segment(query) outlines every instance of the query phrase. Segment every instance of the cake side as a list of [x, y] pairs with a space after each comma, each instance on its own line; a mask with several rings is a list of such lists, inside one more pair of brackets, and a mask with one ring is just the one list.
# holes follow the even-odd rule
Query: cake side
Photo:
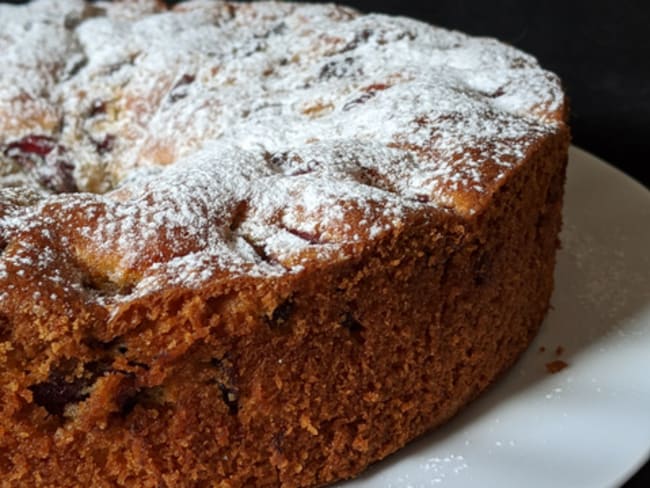
[[[527, 347], [545, 315], [552, 287], [552, 275], [561, 217], [561, 200], [568, 140], [566, 131], [538, 143], [527, 159], [493, 196], [487, 210], [466, 221], [448, 212], [421, 213], [359, 258], [319, 269], [308, 269], [296, 278], [265, 284], [243, 281], [227, 289], [188, 293], [182, 289], [134, 306], [119, 318], [130, 332], [109, 342], [90, 341], [86, 360], [72, 368], [74, 380], [55, 375], [30, 390], [33, 398], [17, 398], [9, 404], [21, 404], [11, 415], [13, 428], [2, 435], [3, 477], [10, 486], [90, 483], [96, 486], [126, 486], [136, 481], [143, 486], [199, 486], [209, 482], [224, 486], [314, 486], [352, 476], [449, 417], [488, 386]], [[67, 395], [64, 409], [47, 399], [47, 391]], [[179, 345], [175, 350], [155, 345], [156, 340]], [[151, 357], [152, 351], [165, 352], [165, 357]], [[155, 322], [156, 335], [146, 331]]]

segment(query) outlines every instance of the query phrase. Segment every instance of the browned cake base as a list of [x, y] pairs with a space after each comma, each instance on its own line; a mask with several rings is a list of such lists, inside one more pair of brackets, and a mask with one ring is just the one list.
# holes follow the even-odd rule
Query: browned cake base
[[[45, 382], [29, 386], [30, 399], [19, 376], [5, 386], [0, 439], [0, 470], [3, 486], [145, 486], [296, 487], [320, 485], [355, 474], [451, 416], [510, 366], [529, 344], [547, 311], [552, 285], [568, 140], [567, 133], [559, 133], [533, 148], [530, 159], [513, 172], [484, 211], [468, 221], [437, 211], [420, 215], [360, 257], [335, 266], [307, 270], [298, 276], [269, 281], [252, 289], [246, 280], [198, 293], [166, 296], [159, 304], [145, 301], [113, 324], [116, 339], [108, 343], [86, 336], [87, 350], [75, 361], [63, 361]], [[12, 372], [31, 368], [19, 355], [3, 352]], [[155, 357], [156, 343], [177, 343], [176, 353]], [[120, 337], [119, 328], [130, 331]]]

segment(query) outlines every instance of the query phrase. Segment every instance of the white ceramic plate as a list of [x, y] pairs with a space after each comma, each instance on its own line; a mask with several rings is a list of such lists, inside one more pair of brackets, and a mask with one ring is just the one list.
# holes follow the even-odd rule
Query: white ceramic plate
[[[449, 423], [374, 466], [360, 479], [339, 484], [338, 488], [415, 488], [436, 486], [453, 487], [551, 487], [594, 488], [619, 486], [649, 458], [650, 450], [650, 192], [622, 173], [580, 149], [571, 148], [564, 212], [563, 249], [559, 252], [552, 308], [537, 338], [525, 355], [503, 379]], [[557, 346], [565, 348], [560, 358], [569, 366], [555, 374], [548, 374], [545, 364], [556, 359]]]

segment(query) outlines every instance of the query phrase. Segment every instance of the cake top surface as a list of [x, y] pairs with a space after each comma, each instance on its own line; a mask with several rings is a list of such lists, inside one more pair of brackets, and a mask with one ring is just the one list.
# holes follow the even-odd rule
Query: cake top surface
[[104, 301], [108, 290], [119, 289], [122, 297], [148, 293], [166, 286], [196, 287], [220, 276], [276, 276], [300, 272], [308, 262], [337, 259], [396, 228], [409, 213], [427, 208], [470, 216], [482, 210], [491, 195], [541, 138], [559, 129], [564, 119], [564, 97], [558, 77], [540, 68], [533, 57], [492, 39], [471, 37], [405, 18], [361, 14], [341, 6], [271, 2], [245, 3], [190, 1], [168, 10], [155, 1], [89, 3], [73, 0], [43, 0], [20, 6], [0, 6], [0, 270], [0, 301], [14, 288], [37, 282], [34, 299], [46, 288], [53, 300], [92, 284], [92, 300]]

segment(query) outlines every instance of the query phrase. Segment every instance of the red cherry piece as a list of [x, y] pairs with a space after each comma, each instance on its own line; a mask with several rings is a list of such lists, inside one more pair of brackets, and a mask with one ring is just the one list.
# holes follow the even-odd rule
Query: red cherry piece
[[11, 157], [12, 153], [19, 152], [29, 154], [33, 154], [44, 157], [57, 147], [57, 143], [56, 140], [48, 136], [38, 135], [28, 135], [21, 139], [13, 142], [8, 145], [4, 153]]

